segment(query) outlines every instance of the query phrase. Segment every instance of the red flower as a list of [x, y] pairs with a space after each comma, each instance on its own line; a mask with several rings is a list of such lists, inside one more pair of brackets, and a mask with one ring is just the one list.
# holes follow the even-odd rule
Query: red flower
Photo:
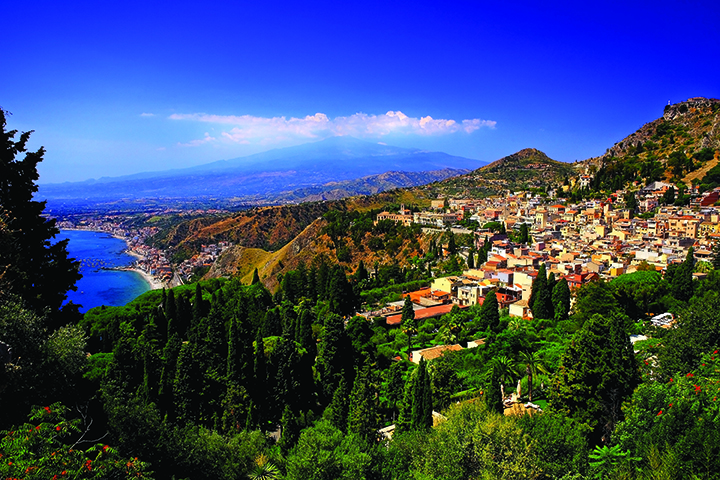
[[689, 373], [685, 376], [688, 377], [694, 377], [694, 374], [693, 373]]
[[673, 405], [673, 403], [671, 403], [670, 402], [669, 407], [672, 407]]
[[673, 380], [671, 377], [669, 381], [672, 382], [673, 382]]
[[43, 408], [45, 409], [47, 413], [51, 413], [51, 409], [47, 406]]
[[703, 363], [702, 366], [704, 367], [707, 365]]
[[697, 385], [694, 385], [695, 389], [695, 393], [697, 394], [697, 392], [701, 391], [701, 387]]
[[718, 352], [718, 350], [716, 350], [712, 353], [715, 354], [719, 353]]
[[61, 429], [62, 428], [58, 425], [56, 428], [56, 431], [60, 431]]
[[663, 412], [661, 409], [657, 414], [657, 416], [660, 416]]

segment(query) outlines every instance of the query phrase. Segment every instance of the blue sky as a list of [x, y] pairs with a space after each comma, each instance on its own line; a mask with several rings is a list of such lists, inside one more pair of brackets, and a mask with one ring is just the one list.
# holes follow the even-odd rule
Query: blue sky
[[695, 96], [720, 98], [720, 7], [718, 2], [371, 2], [181, 2], [2, 2], [4, 70], [0, 82], [0, 106], [11, 112], [9, 128], [34, 131], [31, 147], [45, 146], [48, 151], [40, 168], [41, 184], [191, 166], [344, 134], [400, 146], [424, 148], [490, 161], [527, 147], [539, 148], [557, 160], [574, 161], [602, 154], [606, 148], [660, 115], [668, 101], [677, 102]]

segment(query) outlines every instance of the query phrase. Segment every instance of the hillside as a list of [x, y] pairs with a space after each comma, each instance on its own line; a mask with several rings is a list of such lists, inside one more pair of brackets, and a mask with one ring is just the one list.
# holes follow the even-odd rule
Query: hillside
[[422, 187], [411, 189], [423, 193], [431, 198], [446, 196], [479, 197], [503, 193], [506, 191], [533, 188], [545, 188], [549, 185], [561, 184], [569, 177], [576, 175], [573, 165], [551, 159], [543, 152], [533, 148], [527, 148], [500, 159], [466, 174], [454, 177]]
[[576, 166], [581, 173], [599, 173], [598, 178], [594, 183], [593, 188], [619, 188], [629, 182], [637, 181], [644, 183], [659, 180], [698, 184], [702, 183], [706, 173], [717, 164], [720, 147], [720, 100], [695, 97], [686, 101], [666, 106], [662, 117], [644, 125], [637, 131], [629, 135], [609, 148], [604, 155], [581, 162]]

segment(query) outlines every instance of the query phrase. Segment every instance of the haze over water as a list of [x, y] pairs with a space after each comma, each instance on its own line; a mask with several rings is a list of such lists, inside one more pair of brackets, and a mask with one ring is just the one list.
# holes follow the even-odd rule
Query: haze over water
[[139, 273], [130, 271], [108, 270], [102, 269], [109, 267], [131, 266], [135, 259], [124, 252], [126, 246], [125, 242], [102, 232], [67, 230], [61, 230], [60, 234], [56, 236], [56, 240], [69, 239], [68, 248], [69, 256], [81, 262], [80, 273], [84, 276], [76, 283], [77, 291], [68, 291], [68, 300], [81, 305], [80, 311], [85, 312], [90, 309], [101, 305], [114, 306], [124, 305], [146, 291], [150, 290], [150, 286]]

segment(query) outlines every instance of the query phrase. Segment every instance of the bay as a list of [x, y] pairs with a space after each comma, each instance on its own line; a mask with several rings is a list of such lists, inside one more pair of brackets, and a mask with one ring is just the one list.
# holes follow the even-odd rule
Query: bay
[[76, 283], [77, 291], [68, 291], [68, 300], [81, 306], [80, 311], [84, 313], [88, 310], [101, 305], [114, 306], [124, 305], [150, 289], [150, 285], [138, 272], [117, 270], [109, 270], [105, 268], [132, 266], [135, 258], [125, 253], [126, 243], [122, 240], [103, 232], [97, 232], [82, 230], [62, 230], [54, 239], [58, 241], [65, 239], [69, 240], [67, 248], [70, 257], [81, 262], [80, 273], [84, 276]]

